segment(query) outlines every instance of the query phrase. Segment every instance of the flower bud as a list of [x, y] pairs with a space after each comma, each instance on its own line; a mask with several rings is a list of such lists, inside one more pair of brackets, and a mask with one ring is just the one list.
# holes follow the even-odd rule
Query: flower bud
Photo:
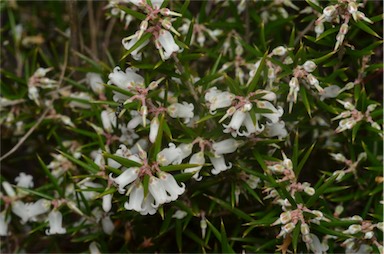
[[336, 10], [335, 6], [331, 5], [323, 9], [323, 13], [326, 17], [330, 18], [329, 17], [333, 16], [333, 14], [334, 14]]
[[313, 61], [308, 60], [308, 61], [305, 62], [303, 66], [303, 67], [305, 70], [305, 71], [309, 72], [309, 73], [314, 71], [315, 70], [317, 66], [316, 65]]

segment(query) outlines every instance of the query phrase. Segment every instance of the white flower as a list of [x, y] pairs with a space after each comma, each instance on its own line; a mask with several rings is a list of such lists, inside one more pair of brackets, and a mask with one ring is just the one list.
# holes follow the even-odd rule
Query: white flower
[[152, 205], [156, 208], [160, 205], [165, 203], [170, 202], [170, 196], [168, 196], [165, 189], [163, 185], [159, 179], [153, 176], [150, 176], [148, 188], [149, 191], [152, 195], [155, 201], [156, 202]]
[[111, 235], [115, 227], [110, 217], [111, 216], [104, 216], [106, 217], [102, 218], [101, 222], [102, 224], [102, 228], [104, 232], [105, 233], [109, 235]]
[[[159, 36], [156, 41], [157, 48], [159, 49], [160, 55], [163, 61], [167, 59], [171, 56], [171, 54], [180, 50], [179, 46], [176, 44], [172, 35], [169, 31], [162, 29], [161, 29], [159, 33]], [[164, 53], [163, 51], [164, 48]]]
[[177, 197], [183, 193], [184, 193], [185, 189], [185, 184], [183, 183], [181, 183], [181, 188], [178, 184], [173, 176], [173, 175], [170, 174], [165, 172], [160, 172], [158, 176], [159, 176], [160, 181], [163, 185], [166, 191], [170, 196], [171, 201], [173, 201], [177, 199]]
[[350, 225], [348, 229], [343, 231], [344, 234], [355, 234], [359, 232], [361, 232], [362, 228], [361, 225], [357, 224], [353, 224], [351, 225]]
[[240, 136], [245, 135], [243, 136], [248, 136], [254, 133], [256, 134], [260, 133], [264, 130], [265, 126], [263, 125], [259, 126], [258, 120], [257, 117], [257, 113], [256, 116], [256, 123], [254, 123], [249, 112], [246, 112], [246, 116], [243, 123], [247, 131], [240, 134], [239, 134]]
[[33, 188], [34, 184], [33, 181], [33, 177], [32, 175], [28, 175], [23, 172], [20, 172], [19, 177], [18, 175], [15, 179], [16, 184], [17, 182], [17, 186], [25, 188]]
[[272, 53], [273, 55], [282, 56], [286, 54], [287, 50], [285, 47], [281, 46], [277, 47], [272, 50]]
[[112, 206], [112, 200], [113, 194], [107, 194], [102, 197], [102, 207], [104, 211], [105, 213], [106, 211], [106, 213], [110, 211]]
[[198, 181], [202, 180], [202, 176], [199, 177], [199, 173], [202, 167], [205, 163], [205, 159], [204, 154], [201, 150], [200, 152], [193, 154], [190, 159], [189, 164], [195, 164], [200, 165], [195, 167], [185, 169], [183, 172], [184, 173], [195, 173], [193, 176], [194, 179]]
[[212, 147], [216, 155], [220, 155], [224, 154], [233, 153], [241, 144], [241, 142], [231, 138], [229, 138], [212, 144]]
[[155, 117], [151, 120], [150, 128], [149, 139], [151, 143], [154, 143], [158, 134], [159, 127], [160, 125], [158, 117], [157, 116]]
[[314, 254], [322, 254], [327, 252], [328, 248], [328, 247], [325, 243], [321, 243], [318, 237], [315, 235], [311, 233], [309, 235], [311, 239], [310, 243], [308, 245], [307, 243], [307, 248], [311, 250]]
[[157, 207], [154, 207], [154, 198], [151, 193], [148, 193], [146, 197], [144, 199], [142, 206], [142, 210], [140, 212], [141, 215], [148, 215], [146, 214], [152, 215], [156, 213], [157, 209]]
[[103, 110], [101, 113], [101, 118], [103, 127], [106, 132], [111, 133], [113, 132], [113, 128], [116, 128], [117, 118], [116, 120], [116, 115], [110, 110]]
[[86, 81], [91, 87], [92, 91], [96, 93], [97, 94], [103, 94], [105, 90], [105, 88], [103, 84], [104, 83], [100, 75], [100, 74], [91, 72], [86, 74]]
[[[122, 43], [124, 47], [126, 50], [130, 50], [137, 42], [139, 39], [140, 31], [138, 31], [133, 35], [122, 39]], [[149, 39], [147, 40], [145, 40], [141, 45], [131, 52], [131, 55], [135, 60], [140, 61], [142, 58], [142, 52], [138, 52], [149, 43]]]
[[252, 190], [253, 189], [257, 188], [257, 187], [261, 180], [259, 177], [253, 175], [249, 175], [247, 180], [246, 181], [246, 182], [249, 186]]
[[108, 84], [110, 85], [114, 84], [120, 88], [128, 90], [132, 90], [132, 88], [139, 87], [144, 87], [144, 78], [138, 74], [131, 68], [127, 68], [125, 72], [122, 71], [120, 67], [118, 67], [118, 66], [114, 68], [113, 72], [109, 74], [108, 78], [109, 78]]
[[97, 243], [93, 241], [89, 246], [89, 248], [90, 254], [101, 254], [100, 250], [98, 248]]
[[183, 219], [188, 213], [184, 211], [180, 210], [177, 210], [172, 216], [172, 218], [181, 219]]
[[6, 219], [6, 212], [5, 210], [0, 213], [0, 236], [5, 236], [9, 235], [8, 230], [8, 225], [10, 221], [10, 217], [9, 215]]
[[273, 112], [269, 113], [259, 113], [263, 116], [269, 119], [271, 123], [276, 123], [278, 122], [280, 117], [283, 115], [284, 111], [281, 107], [275, 108], [275, 106], [271, 103], [267, 101], [259, 101], [258, 100], [257, 105], [259, 108], [267, 109]]
[[224, 124], [223, 125], [225, 129], [224, 128], [224, 133], [231, 133], [232, 136], [235, 137], [238, 135], [245, 135], [244, 133], [240, 133], [239, 130], [245, 119], [246, 115], [247, 114], [243, 111], [245, 110], [236, 110], [232, 117], [230, 122], [228, 125]]
[[210, 160], [214, 168], [211, 171], [212, 174], [216, 175], [231, 168], [232, 167], [232, 163], [229, 162], [229, 163], [227, 166], [225, 162], [224, 156], [221, 155], [217, 157], [209, 157]]
[[182, 151], [178, 146], [177, 149], [174, 143], [169, 143], [169, 148], [166, 148], [161, 151], [157, 154], [157, 158], [156, 161], [162, 166], [167, 166], [171, 164], [180, 164], [182, 159], [181, 160], [182, 152]]
[[132, 167], [123, 171], [118, 177], [114, 178], [112, 177], [112, 173], [109, 175], [110, 179], [114, 181], [118, 186], [119, 191], [120, 193], [124, 193], [124, 187], [136, 180], [138, 176], [140, 170], [136, 167]]
[[178, 146], [179, 150], [180, 148], [181, 153], [179, 159], [180, 160], [179, 164], [180, 164], [182, 160], [188, 157], [192, 152], [193, 144], [191, 143], [187, 144], [183, 143]]
[[51, 203], [50, 201], [44, 199], [40, 199], [34, 203], [22, 203], [24, 202], [18, 200], [13, 202], [12, 205], [12, 212], [18, 216], [22, 219], [21, 222], [23, 224], [30, 220], [35, 221], [36, 217], [49, 211]]
[[228, 107], [232, 104], [233, 99], [235, 98], [235, 95], [229, 92], [225, 91], [223, 92], [217, 89], [217, 87], [213, 87], [209, 89], [205, 95], [205, 100], [208, 102], [211, 114], [216, 114], [215, 110], [219, 108], [223, 108]]
[[16, 193], [10, 183], [9, 185], [9, 182], [5, 181], [4, 181], [3, 180], [2, 185], [6, 193], [9, 197], [15, 197], [16, 195]]
[[330, 85], [332, 86], [325, 87], [321, 93], [320, 91], [320, 100], [323, 101], [324, 99], [331, 98], [336, 98], [339, 94], [341, 91], [340, 87], [336, 85]]
[[194, 111], [194, 105], [191, 103], [183, 102], [183, 104], [179, 103], [175, 103], [169, 106], [168, 105], [167, 111], [169, 115], [173, 118], [185, 118], [184, 121], [184, 123], [188, 123], [194, 116], [193, 109]]
[[48, 218], [49, 224], [50, 229], [47, 229], [46, 232], [47, 235], [58, 234], [64, 234], [66, 233], [66, 229], [62, 227], [62, 215], [59, 210], [54, 209], [48, 214]]
[[138, 212], [141, 212], [142, 210], [142, 206], [144, 199], [144, 189], [141, 183], [133, 183], [131, 188], [132, 188], [130, 193], [129, 196], [129, 202], [125, 202], [124, 205], [125, 209], [130, 210], [134, 210]]
[[39, 93], [38, 89], [34, 86], [29, 86], [28, 89], [28, 95], [29, 99], [33, 100], [38, 105], [40, 105], [39, 98]]
[[317, 67], [315, 63], [312, 61], [308, 60], [304, 63], [303, 67], [305, 71], [309, 72], [309, 73], [314, 71]]
[[265, 132], [268, 137], [272, 137], [276, 136], [280, 139], [285, 138], [288, 134], [287, 130], [286, 130], [284, 121], [280, 121], [276, 123], [271, 123], [267, 122], [266, 125]]

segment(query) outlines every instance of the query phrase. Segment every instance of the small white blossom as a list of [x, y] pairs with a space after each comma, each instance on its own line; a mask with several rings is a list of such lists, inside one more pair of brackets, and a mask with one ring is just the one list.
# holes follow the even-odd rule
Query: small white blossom
[[113, 194], [107, 194], [102, 197], [102, 207], [104, 211], [105, 213], [106, 211], [106, 213], [110, 211], [112, 206], [112, 200]]
[[193, 176], [194, 179], [198, 181], [202, 180], [202, 176], [199, 176], [199, 173], [202, 167], [205, 163], [205, 159], [204, 154], [201, 150], [200, 152], [193, 154], [190, 159], [189, 164], [195, 164], [200, 165], [195, 167], [185, 169], [183, 172], [184, 173], [195, 173]]
[[194, 105], [191, 103], [183, 102], [182, 104], [180, 103], [175, 103], [169, 106], [168, 105], [167, 111], [169, 115], [173, 118], [184, 118], [184, 123], [188, 123], [194, 116], [193, 109], [194, 111]]
[[53, 209], [48, 215], [49, 226], [50, 228], [46, 230], [46, 234], [48, 235], [57, 234], [64, 234], [66, 233], [66, 229], [62, 227], [62, 216], [61, 212], [55, 209]]
[[16, 184], [17, 182], [17, 186], [25, 188], [33, 188], [34, 184], [33, 181], [33, 177], [32, 175], [28, 175], [23, 172], [20, 172], [19, 177], [18, 175], [15, 179]]
[[131, 167], [133, 168], [128, 168], [123, 171], [118, 177], [114, 178], [112, 177], [112, 173], [109, 175], [110, 179], [114, 181], [118, 186], [118, 189], [120, 193], [124, 193], [125, 192], [124, 190], [125, 186], [126, 186], [136, 180], [138, 176], [139, 172], [139, 168], [135, 167]]
[[102, 224], [102, 228], [104, 232], [105, 233], [109, 235], [111, 235], [115, 227], [110, 217], [111, 216], [104, 216], [106, 217], [102, 218], [101, 222]]
[[91, 72], [86, 74], [86, 80], [87, 84], [91, 86], [92, 91], [96, 93], [97, 94], [103, 94], [105, 90], [105, 86], [102, 84], [104, 83], [100, 75], [100, 74]]
[[232, 163], [229, 162], [228, 166], [225, 162], [224, 156], [221, 155], [217, 157], [212, 157], [210, 156], [209, 158], [213, 166], [213, 168], [211, 171], [212, 174], [216, 175], [231, 168], [232, 167]]

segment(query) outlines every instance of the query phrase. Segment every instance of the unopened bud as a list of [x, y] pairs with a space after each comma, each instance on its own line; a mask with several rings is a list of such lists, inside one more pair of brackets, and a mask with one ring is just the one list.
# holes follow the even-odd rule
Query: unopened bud
[[336, 10], [335, 6], [331, 5], [323, 9], [323, 13], [326, 17], [330, 18], [329, 17], [333, 16], [333, 14], [334, 14]]
[[305, 62], [303, 66], [303, 67], [305, 70], [305, 71], [309, 72], [309, 73], [314, 71], [315, 70], [317, 66], [316, 65], [313, 61], [308, 60], [308, 61]]

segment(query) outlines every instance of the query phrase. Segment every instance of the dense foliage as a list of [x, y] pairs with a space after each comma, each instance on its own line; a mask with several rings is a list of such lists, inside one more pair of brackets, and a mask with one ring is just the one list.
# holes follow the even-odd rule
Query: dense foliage
[[1, 166], [0, 221], [1, 251], [10, 253], [55, 252], [125, 253], [136, 252], [165, 252], [340, 253], [383, 253], [383, 96], [382, 1], [333, 0], [329, 1], [250, 1], [215, 0], [211, 1], [124, 0], [96, 1], [24, 1], [8, 0], [0, 2], [2, 27], [1, 32]]

